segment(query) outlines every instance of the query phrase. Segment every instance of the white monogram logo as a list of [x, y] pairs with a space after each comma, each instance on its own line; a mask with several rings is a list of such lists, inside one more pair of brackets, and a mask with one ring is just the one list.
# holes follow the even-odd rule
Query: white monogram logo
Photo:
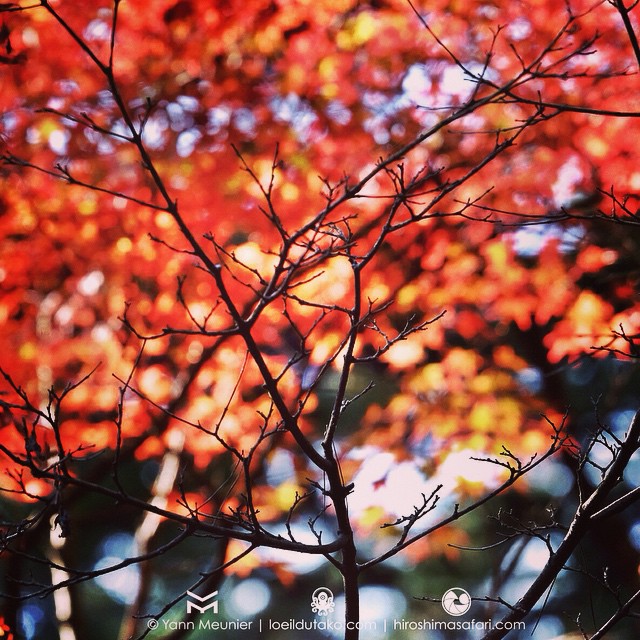
[[218, 612], [218, 601], [216, 600], [205, 605], [203, 603], [213, 598], [218, 595], [218, 591], [215, 591], [202, 597], [192, 592], [187, 591], [187, 595], [192, 598], [194, 598], [200, 602], [202, 606], [187, 599], [187, 614], [195, 609], [201, 613], [203, 613], [211, 608], [216, 615]]

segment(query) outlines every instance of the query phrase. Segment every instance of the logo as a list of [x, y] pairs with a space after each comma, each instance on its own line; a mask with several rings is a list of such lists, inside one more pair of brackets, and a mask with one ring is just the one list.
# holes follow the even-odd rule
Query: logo
[[192, 592], [187, 591], [187, 596], [194, 598], [202, 604], [197, 604], [187, 599], [187, 614], [191, 613], [194, 609], [202, 613], [212, 608], [214, 614], [218, 614], [218, 601], [215, 600], [205, 605], [204, 603], [219, 595], [217, 590], [202, 597]]
[[442, 607], [449, 615], [456, 616], [464, 615], [471, 608], [471, 598], [468, 592], [461, 588], [451, 588], [442, 596]]
[[327, 616], [329, 613], [334, 611], [335, 604], [334, 603], [332, 591], [325, 587], [320, 587], [313, 592], [311, 602], [311, 607], [313, 612], [320, 616]]

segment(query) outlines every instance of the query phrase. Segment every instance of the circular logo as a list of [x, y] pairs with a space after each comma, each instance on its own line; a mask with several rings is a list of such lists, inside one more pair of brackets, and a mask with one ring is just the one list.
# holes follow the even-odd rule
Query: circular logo
[[442, 596], [442, 607], [449, 615], [456, 616], [464, 615], [471, 608], [471, 598], [468, 592], [461, 588], [451, 588]]
[[313, 592], [311, 601], [312, 611], [321, 616], [325, 616], [334, 611], [335, 606], [333, 593], [327, 587], [320, 587]]

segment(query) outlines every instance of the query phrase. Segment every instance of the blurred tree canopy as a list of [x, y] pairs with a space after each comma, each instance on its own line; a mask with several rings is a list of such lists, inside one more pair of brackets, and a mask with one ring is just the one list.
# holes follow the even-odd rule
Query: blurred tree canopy
[[[632, 637], [638, 628], [640, 544], [638, 443], [640, 302], [640, 195], [637, 6], [620, 0], [551, 2], [329, 1], [23, 0], [0, 4], [0, 153], [0, 319], [0, 459], [0, 587], [5, 635], [28, 638], [210, 638], [201, 621], [220, 623], [215, 637], [285, 638], [284, 620], [324, 620], [311, 609], [312, 593], [323, 585], [336, 597], [327, 619], [344, 628], [304, 630], [304, 638], [424, 638], [412, 621], [503, 620], [504, 629], [468, 629], [468, 637]], [[472, 597], [469, 616], [447, 616], [439, 602], [449, 588], [464, 588]], [[221, 610], [188, 613], [187, 604], [218, 590]], [[434, 638], [460, 638], [453, 626], [432, 630]]]

